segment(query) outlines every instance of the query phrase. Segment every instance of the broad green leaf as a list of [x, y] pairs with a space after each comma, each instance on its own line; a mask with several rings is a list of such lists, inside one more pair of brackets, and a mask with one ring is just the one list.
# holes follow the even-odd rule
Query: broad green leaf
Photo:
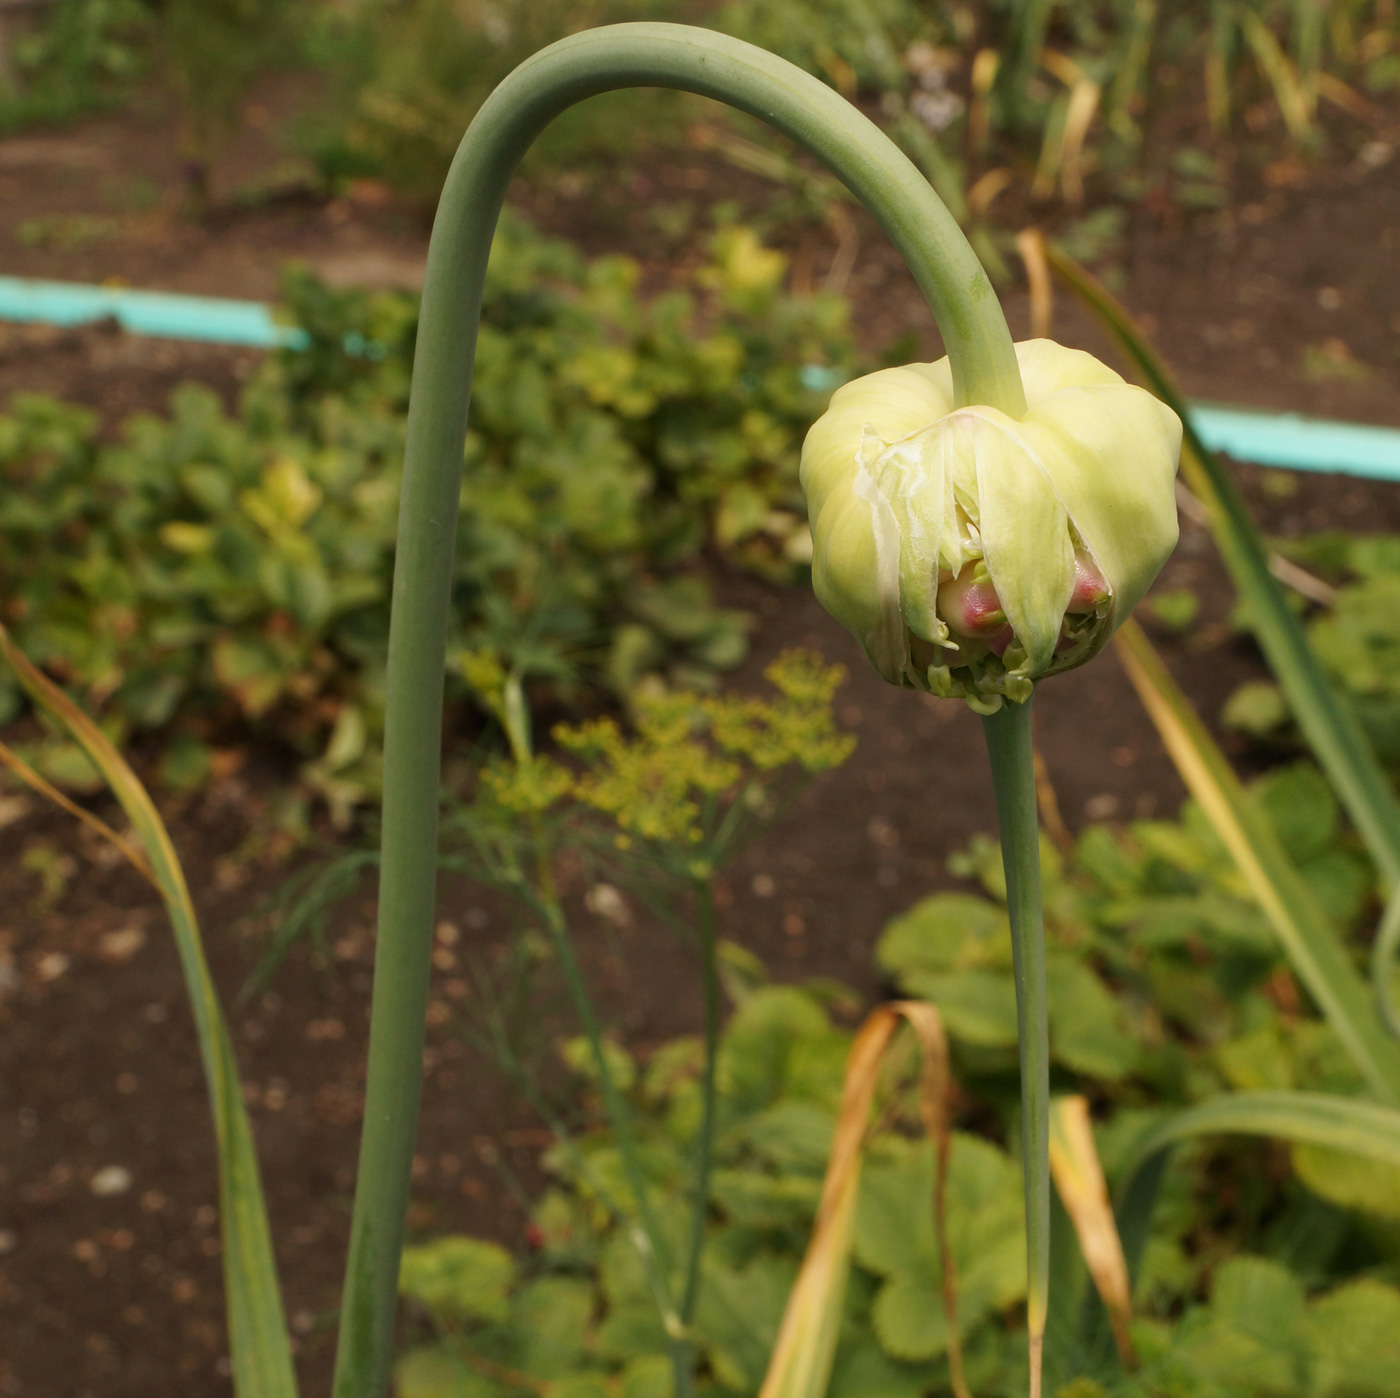
[[905, 990], [938, 1006], [951, 1036], [977, 1046], [992, 1048], [1012, 1046], [1018, 1041], [1014, 984], [1010, 973], [980, 970], [945, 973], [914, 972], [902, 978], [901, 984]]
[[1229, 1260], [1216, 1276], [1209, 1312], [1195, 1315], [1182, 1329], [1174, 1358], [1211, 1392], [1211, 1386], [1266, 1398], [1303, 1398], [1304, 1348], [1306, 1335], [1302, 1287], [1294, 1275], [1277, 1263], [1260, 1258], [1245, 1257]]
[[789, 1174], [770, 1176], [749, 1168], [714, 1171], [711, 1183], [711, 1198], [731, 1223], [760, 1228], [798, 1228], [810, 1225], [815, 1214], [821, 1188], [819, 1179]]
[[1051, 954], [1047, 959], [1047, 986], [1049, 999], [1051, 1052], [1055, 1060], [1074, 1070], [1107, 1081], [1116, 1081], [1134, 1070], [1138, 1057], [1138, 1046], [1121, 1028], [1122, 1012], [1117, 1001], [1093, 970], [1068, 954]]
[[1338, 815], [1337, 802], [1322, 775], [1308, 763], [1299, 763], [1273, 770], [1253, 787], [1253, 796], [1273, 826], [1286, 853], [1296, 864], [1323, 853], [1335, 838]]
[[876, 958], [881, 967], [900, 979], [916, 972], [940, 972], [985, 967], [1008, 969], [1011, 961], [1010, 932], [1005, 910], [985, 898], [955, 893], [942, 893], [926, 898], [887, 925], [877, 945]]
[[874, 1341], [863, 1336], [858, 1342], [838, 1349], [828, 1391], [828, 1398], [919, 1398], [926, 1390], [927, 1379], [922, 1371], [897, 1362], [885, 1353]]
[[832, 1037], [827, 1015], [812, 997], [792, 987], [769, 987], [758, 990], [738, 1008], [726, 1033], [719, 1066], [723, 1090], [740, 1110], [758, 1110], [776, 1100], [788, 1082], [800, 1044]]
[[511, 1318], [513, 1328], [520, 1338], [517, 1362], [520, 1370], [543, 1379], [559, 1379], [578, 1365], [584, 1353], [589, 1325], [594, 1307], [594, 1288], [590, 1281], [562, 1276], [543, 1276], [526, 1285], [515, 1297]]
[[797, 1269], [792, 1259], [762, 1254], [743, 1269], [732, 1269], [712, 1260], [704, 1268], [695, 1325], [714, 1372], [726, 1388], [752, 1392], [764, 1378]]
[[1295, 1086], [1292, 1049], [1279, 1025], [1271, 1022], [1250, 1033], [1221, 1046], [1215, 1053], [1215, 1060], [1230, 1085], [1240, 1091], [1287, 1090]]
[[918, 1274], [936, 1280], [938, 1265], [931, 1218], [932, 1180], [931, 1163], [923, 1153], [910, 1150], [897, 1162], [872, 1161], [863, 1171], [853, 1236], [853, 1254], [862, 1267], [886, 1277], [902, 1274]]
[[767, 1162], [781, 1171], [799, 1170], [819, 1177], [830, 1153], [835, 1120], [832, 1112], [809, 1101], [788, 1099], [781, 1100], [755, 1117], [743, 1123], [741, 1132], [734, 1133]]
[[1300, 1179], [1315, 1193], [1331, 1202], [1345, 1207], [1360, 1209], [1389, 1219], [1400, 1219], [1400, 1163], [1389, 1165], [1373, 1160], [1364, 1159], [1348, 1152], [1317, 1144], [1301, 1143], [1294, 1145], [1291, 1153], [1293, 1166]]
[[576, 1372], [564, 1375], [549, 1385], [550, 1398], [611, 1398], [607, 1375], [599, 1373]]
[[[855, 1256], [863, 1267], [889, 1278], [875, 1305], [876, 1323], [887, 1351], [899, 1358], [920, 1360], [940, 1351], [947, 1338], [945, 1324], [933, 1350], [925, 1314], [928, 1307], [942, 1315], [939, 1287], [941, 1275], [929, 1211], [933, 1185], [931, 1151], [921, 1145], [894, 1162], [871, 1164], [863, 1178], [854, 1237]], [[960, 1323], [966, 1331], [990, 1311], [1006, 1308], [1025, 1294], [1026, 1268], [1020, 1175], [1013, 1161], [981, 1138], [955, 1133], [950, 1153], [946, 1195], [948, 1244], [957, 1276]]]
[[669, 1354], [670, 1344], [656, 1307], [649, 1299], [628, 1302], [610, 1309], [596, 1330], [594, 1342], [597, 1353], [604, 1358], [628, 1361]]
[[629, 1361], [622, 1372], [621, 1398], [672, 1398], [674, 1390], [674, 1369], [669, 1355], [656, 1354]]
[[1400, 1291], [1373, 1279], [1361, 1279], [1333, 1290], [1310, 1305], [1311, 1398], [1390, 1398], [1400, 1390]]
[[400, 1358], [394, 1367], [394, 1379], [398, 1398], [495, 1398], [506, 1391], [472, 1368], [447, 1345], [432, 1345], [411, 1350]]
[[503, 1322], [509, 1316], [509, 1292], [515, 1278], [515, 1265], [509, 1253], [496, 1243], [466, 1236], [449, 1235], [422, 1246], [404, 1248], [400, 1268], [399, 1287], [401, 1294], [419, 1302], [447, 1322], [466, 1318]]
[[[947, 1320], [936, 1283], [927, 1275], [896, 1274], [882, 1286], [871, 1312], [871, 1320], [882, 1349], [893, 1358], [908, 1361], [927, 1360], [946, 1353], [949, 1339]], [[959, 1320], [965, 1327], [974, 1321], [959, 1305]]]
[[1269, 1347], [1284, 1349], [1297, 1343], [1303, 1317], [1303, 1288], [1298, 1278], [1282, 1264], [1261, 1258], [1241, 1257], [1226, 1262], [1217, 1274], [1212, 1288], [1211, 1307], [1216, 1318], [1229, 1324]]

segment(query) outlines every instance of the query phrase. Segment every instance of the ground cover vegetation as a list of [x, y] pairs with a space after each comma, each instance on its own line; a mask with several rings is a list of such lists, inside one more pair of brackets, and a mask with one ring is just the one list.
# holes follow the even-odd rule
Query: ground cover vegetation
[[[392, 551], [417, 299], [404, 294], [336, 293], [296, 273], [287, 282], [288, 309], [310, 338], [307, 349], [273, 355], [249, 385], [236, 416], [196, 385], [177, 393], [169, 417], [132, 420], [115, 443], [102, 440], [90, 413], [37, 397], [15, 401], [3, 424], [3, 574], [9, 624], [24, 650], [73, 686], [119, 741], [146, 732], [162, 735], [166, 781], [197, 787], [208, 773], [209, 745], [242, 725], [304, 757], [303, 778], [341, 822], [376, 790]], [[586, 690], [627, 694], [646, 679], [691, 682], [738, 663], [746, 651], [746, 618], [716, 604], [699, 559], [721, 555], [772, 580], [796, 577], [810, 548], [795, 472], [802, 428], [856, 360], [841, 300], [790, 294], [783, 287], [785, 260], [739, 225], [719, 231], [692, 288], [645, 301], [637, 293], [638, 268], [625, 258], [586, 259], [513, 223], [499, 239], [486, 303], [458, 557], [453, 655], [491, 646], [517, 682], [579, 699]], [[71, 743], [59, 740], [29, 750], [40, 771], [70, 786], [92, 785], [96, 775]], [[20, 691], [7, 679], [0, 703], [14, 717]]]
[[[858, 363], [839, 300], [784, 291], [785, 261], [739, 224], [719, 228], [692, 290], [643, 301], [632, 263], [580, 256], [513, 223], [502, 238], [488, 288], [455, 579], [452, 684], [493, 719], [503, 741], [446, 803], [444, 863], [516, 897], [521, 925], [502, 963], [476, 968], [494, 1014], [461, 1025], [490, 1048], [556, 1136], [524, 1260], [480, 1238], [425, 1239], [406, 1254], [401, 1285], [422, 1331], [397, 1371], [405, 1398], [481, 1398], [507, 1392], [666, 1395], [688, 1369], [710, 1392], [758, 1392], [811, 1231], [839, 1117], [854, 998], [834, 984], [777, 987], [749, 954], [717, 942], [715, 875], [809, 777], [847, 756], [830, 708], [839, 674], [796, 654], [769, 670], [776, 700], [716, 695], [714, 676], [743, 656], [744, 619], [715, 605], [700, 560], [721, 557], [779, 583], [801, 578], [810, 547], [793, 473], [800, 432]], [[54, 735], [16, 745], [41, 774], [77, 792], [113, 782], [135, 826], [152, 817], [108, 747], [157, 734], [164, 783], [197, 787], [227, 734], [257, 732], [301, 757], [300, 782], [344, 826], [377, 792], [389, 571], [415, 309], [411, 297], [344, 295], [294, 275], [286, 299], [308, 345], [268, 360], [233, 416], [197, 388], [108, 443], [84, 414], [49, 400], [19, 400], [0, 424], [0, 586], [13, 639], [102, 718], [105, 736], [15, 663], [5, 720], [29, 693]], [[1211, 801], [1172, 820], [1090, 828], [1043, 847], [1055, 1089], [1092, 1102], [1102, 1162], [1114, 1183], [1135, 1181], [1142, 1142], [1183, 1112], [1239, 1094], [1306, 1092], [1362, 1104], [1369, 1084], [1345, 1025], [1301, 962]], [[1400, 1381], [1400, 1199], [1395, 1168], [1277, 1129], [1281, 1142], [1193, 1144], [1175, 1157], [1137, 1270], [1134, 1319], [1106, 1347], [1062, 1216], [1046, 1364], [1060, 1395], [1388, 1394]], [[1016, 1393], [1025, 1383], [1015, 1001], [1005, 881], [994, 845], [976, 838], [951, 866], [970, 885], [920, 901], [884, 930], [876, 956], [893, 989], [937, 1005], [951, 1042], [958, 1127], [944, 1156], [908, 1072], [887, 1072], [854, 1216], [849, 1286], [829, 1315], [836, 1394]], [[1173, 27], [1149, 3], [1111, 30], [1050, 6], [950, 14], [948, 33], [895, 7], [811, 23], [807, 6], [766, 11], [758, 38], [880, 105], [935, 178], [969, 183], [926, 139], [965, 120], [967, 140], [1028, 141], [1037, 181], [1076, 203], [1086, 174], [1113, 168], [1111, 140], [1089, 152], [1084, 133], [1105, 100], [1105, 130], [1134, 150], [1149, 63], [1194, 55], [1220, 127], [1234, 104], [1229, 59], [1242, 55], [1299, 149], [1315, 136], [1318, 97], [1361, 111], [1333, 67], [1384, 91], [1391, 19], [1377, 8], [1222, 10], [1161, 54]], [[706, 1033], [636, 1057], [605, 1035], [581, 981], [554, 872], [562, 863], [586, 869], [595, 907], [622, 918], [634, 903], [673, 927], [706, 969]], [[1347, 827], [1326, 778], [1305, 761], [1276, 769], [1253, 789], [1248, 808], [1317, 905], [1346, 965], [1360, 961], [1378, 903], [1377, 851]], [[1288, 547], [1342, 586], [1307, 633], [1389, 761], [1396, 761], [1392, 541], [1322, 539]], [[338, 123], [388, 166], [433, 171], [432, 126], [351, 85], [361, 120]], [[1014, 19], [1030, 37], [972, 68], [961, 96], [939, 49]], [[272, 963], [370, 857], [357, 850], [304, 895], [269, 954]], [[426, 6], [372, 15], [362, 33], [443, 36], [460, 18]], [[1258, 687], [1232, 702], [1233, 721], [1264, 735], [1280, 732], [1291, 700]], [[534, 1034], [542, 982], [558, 983], [584, 1034], [559, 1043]], [[597, 708], [599, 691], [625, 701], [629, 724], [608, 717], [531, 732], [560, 699]], [[526, 30], [484, 15], [479, 38], [503, 54]], [[354, 150], [323, 156], [335, 179], [377, 172]], [[370, 121], [412, 133], [420, 156], [400, 160]], [[1086, 54], [1110, 31], [1123, 66], [1090, 71]], [[1188, 180], [1205, 166], [1176, 162], [1182, 203], [1215, 201]], [[217, 139], [210, 123], [191, 147], [197, 165]], [[198, 959], [187, 894], [182, 947]], [[720, 1038], [720, 979], [734, 1012]], [[247, 77], [230, 69], [223, 104]]]
[[[1236, 1091], [1303, 1089], [1359, 1097], [1365, 1087], [1332, 1028], [1309, 1008], [1269, 926], [1204, 812], [1189, 804], [1178, 820], [1090, 826], [1072, 846], [1044, 848], [1055, 1087], [1093, 1100], [1096, 1138], [1109, 1179], [1121, 1183], [1140, 1141], [1181, 1109]], [[1211, 1140], [1176, 1157], [1136, 1279], [1132, 1377], [1075, 1335], [1085, 1278], [1070, 1264], [1056, 1279], [1047, 1360], [1051, 1392], [1070, 1394], [1382, 1394], [1400, 1373], [1391, 1325], [1400, 1312], [1397, 1172], [1319, 1146]], [[428, 1238], [406, 1252], [402, 1286], [425, 1332], [399, 1363], [398, 1381], [407, 1398], [539, 1391], [669, 1393], [668, 1341], [629, 1232], [636, 1220], [621, 1147], [599, 1094], [598, 1068], [583, 1039], [546, 1043], [533, 1031], [525, 980], [559, 977], [542, 928], [527, 916], [511, 957], [477, 972], [496, 988], [488, 1021], [456, 1020], [532, 1090], [557, 1139], [546, 1158], [553, 1183], [535, 1205], [529, 1254], [517, 1259], [490, 1241], [459, 1236]], [[727, 944], [721, 957], [732, 1013], [719, 1051], [715, 1153], [693, 1329], [716, 1392], [758, 1392], [816, 1214], [858, 1002], [833, 983], [776, 986], [749, 953]], [[943, 1196], [964, 1382], [975, 1393], [1023, 1392], [1025, 1360], [1014, 1312], [1026, 1289], [1016, 1142], [1019, 1105], [1016, 1017], [1004, 872], [995, 842], [980, 836], [950, 865], [966, 886], [921, 900], [884, 929], [875, 956], [896, 990], [938, 1005], [951, 1040], [960, 1100]], [[933, 1159], [908, 1073], [888, 1078], [881, 1132], [869, 1140], [852, 1244], [854, 1260], [829, 1392], [841, 1395], [956, 1392], [949, 1365], [950, 1327], [934, 1219]], [[612, 1040], [604, 1049], [627, 1112], [660, 1231], [680, 1256], [694, 1187], [690, 1161], [701, 1119], [701, 1042], [687, 1037], [658, 1047], [639, 1063]], [[1354, 946], [1373, 876], [1315, 767], [1282, 767], [1257, 784], [1252, 799]], [[636, 874], [597, 866], [614, 917], [626, 915]]]

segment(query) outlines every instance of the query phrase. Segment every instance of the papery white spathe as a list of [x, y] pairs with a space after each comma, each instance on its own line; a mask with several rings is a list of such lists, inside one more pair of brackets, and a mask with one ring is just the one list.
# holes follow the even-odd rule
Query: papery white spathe
[[821, 604], [853, 632], [882, 676], [892, 682], [964, 697], [983, 710], [1028, 697], [1034, 681], [1082, 663], [1099, 650], [1145, 592], [1177, 541], [1177, 518], [1173, 483], [1183, 433], [1173, 411], [1089, 355], [1043, 339], [1016, 345], [1028, 407], [1020, 421], [986, 405], [955, 409], [949, 360], [878, 371], [840, 388], [805, 440], [800, 471], [813, 537], [813, 580]]

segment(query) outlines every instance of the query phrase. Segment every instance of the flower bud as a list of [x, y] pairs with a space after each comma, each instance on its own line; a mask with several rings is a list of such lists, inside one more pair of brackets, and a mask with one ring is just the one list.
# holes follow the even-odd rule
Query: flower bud
[[1181, 422], [1169, 408], [1086, 353], [1037, 339], [1016, 345], [1028, 408], [1019, 421], [989, 406], [954, 407], [949, 360], [879, 371], [839, 388], [804, 443], [800, 472], [814, 541], [813, 580], [821, 604], [853, 632], [884, 679], [946, 696], [961, 696], [983, 713], [1029, 697], [1035, 680], [1080, 665], [1097, 652], [1140, 599], [1177, 542], [1177, 518], [1173, 484], [1181, 443]]

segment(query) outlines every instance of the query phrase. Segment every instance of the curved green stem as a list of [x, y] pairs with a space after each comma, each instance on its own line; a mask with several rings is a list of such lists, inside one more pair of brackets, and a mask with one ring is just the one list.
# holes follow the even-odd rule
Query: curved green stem
[[417, 1126], [434, 907], [444, 662], [461, 472], [476, 335], [488, 254], [502, 203], [517, 164], [533, 140], [556, 115], [587, 97], [629, 86], [674, 87], [718, 99], [774, 125], [830, 168], [870, 210], [901, 252], [932, 308], [949, 354], [958, 403], [984, 403], [1019, 418], [1025, 405], [1014, 349], [990, 282], [952, 217], [910, 161], [853, 107], [819, 81], [773, 55], [712, 32], [673, 25], [635, 24], [589, 30], [549, 47], [519, 67], [486, 101], [464, 138], [447, 178], [429, 249], [410, 405], [389, 642], [379, 924], [364, 1125], [337, 1357], [335, 1398], [368, 1398], [383, 1391], [391, 1362], [399, 1259]]
[[983, 721], [990, 761], [1006, 879], [1013, 948], [1022, 1087], [1022, 1141], [1028, 1262], [1028, 1325], [1031, 1371], [1031, 1398], [1038, 1398], [1048, 1295], [1050, 1228], [1049, 1159], [1049, 1049], [1044, 927], [1042, 910], [1038, 823], [1032, 747], [1031, 702], [1005, 705]]

